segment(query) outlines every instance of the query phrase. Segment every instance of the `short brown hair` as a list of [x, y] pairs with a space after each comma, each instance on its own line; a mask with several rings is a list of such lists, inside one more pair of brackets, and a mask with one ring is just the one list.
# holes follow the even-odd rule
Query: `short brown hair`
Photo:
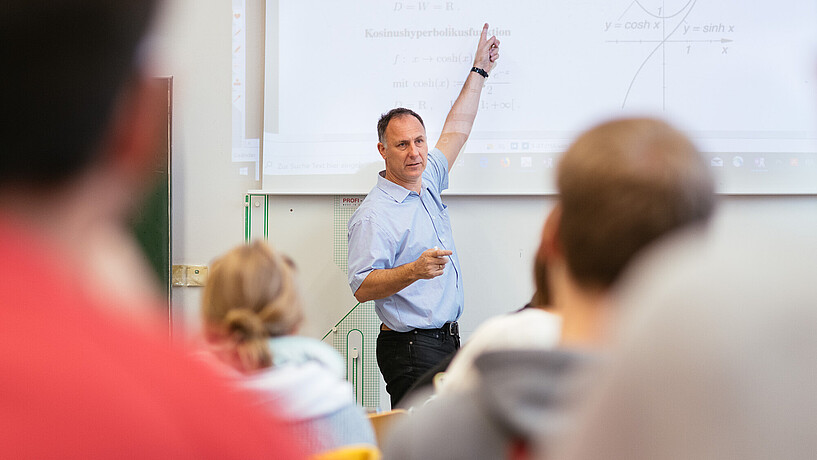
[[256, 241], [250, 244], [236, 247], [214, 262], [203, 294], [202, 313], [205, 329], [220, 338], [232, 351], [231, 364], [241, 371], [248, 372], [270, 366], [272, 359], [266, 339], [291, 333], [303, 321], [303, 312], [293, 277], [293, 268], [286, 258], [278, 254], [264, 242]]
[[534, 257], [533, 264], [533, 275], [535, 291], [530, 303], [532, 306], [541, 307], [551, 306], [552, 302], [552, 298], [550, 286], [550, 281], [548, 275], [546, 248], [543, 241], [540, 245]]
[[391, 120], [395, 118], [399, 118], [405, 116], [412, 116], [416, 118], [425, 129], [424, 123], [419, 114], [408, 108], [398, 107], [391, 110], [381, 115], [377, 125], [378, 141], [382, 143], [384, 142], [385, 132]]
[[606, 288], [616, 281], [626, 265], [636, 253], [661, 236], [679, 227], [708, 220], [714, 208], [714, 182], [705, 162], [693, 144], [686, 136], [663, 121], [646, 118], [616, 120], [601, 124], [580, 136], [569, 148], [559, 163], [557, 177], [562, 212], [557, 234], [571, 274], [580, 285]]

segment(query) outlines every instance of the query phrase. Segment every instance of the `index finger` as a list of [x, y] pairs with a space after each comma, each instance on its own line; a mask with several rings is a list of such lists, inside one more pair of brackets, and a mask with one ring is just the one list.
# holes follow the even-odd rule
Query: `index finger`
[[436, 255], [436, 257], [442, 257], [447, 256], [452, 254], [454, 253], [450, 250], [437, 250]]
[[487, 32], [489, 27], [488, 23], [485, 23], [482, 30], [480, 37], [481, 42], [482, 41], [485, 41], [487, 38]]

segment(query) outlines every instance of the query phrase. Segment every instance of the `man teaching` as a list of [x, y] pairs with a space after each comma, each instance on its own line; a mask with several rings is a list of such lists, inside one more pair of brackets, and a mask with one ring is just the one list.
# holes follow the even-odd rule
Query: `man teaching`
[[489, 24], [485, 24], [480, 35], [473, 66], [444, 123], [440, 137], [434, 149], [428, 150], [426, 131], [421, 117], [410, 109], [396, 108], [383, 115], [378, 122], [378, 150], [385, 162], [385, 171], [380, 171], [377, 183], [351, 218], [348, 225], [349, 253], [348, 269], [350, 287], [359, 302], [374, 300], [377, 314], [382, 323], [377, 342], [377, 360], [394, 408], [418, 378], [459, 347], [458, 319], [462, 313], [464, 300], [461, 271], [454, 244], [448, 213], [440, 195], [448, 186], [448, 174], [470, 133], [478, 108], [482, 88], [498, 58], [499, 40], [494, 36], [487, 38]]

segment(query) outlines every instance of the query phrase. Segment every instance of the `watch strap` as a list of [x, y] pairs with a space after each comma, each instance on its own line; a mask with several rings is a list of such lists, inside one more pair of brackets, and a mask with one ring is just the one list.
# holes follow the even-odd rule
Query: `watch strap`
[[475, 72], [484, 77], [484, 78], [488, 78], [489, 74], [483, 69], [476, 67], [472, 67], [471, 72]]

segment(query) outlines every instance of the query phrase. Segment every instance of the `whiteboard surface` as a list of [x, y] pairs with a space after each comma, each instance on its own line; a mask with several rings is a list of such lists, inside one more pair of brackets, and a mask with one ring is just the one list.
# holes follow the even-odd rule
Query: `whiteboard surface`
[[263, 144], [263, 190], [278, 193], [366, 194], [384, 165], [376, 149], [376, 123], [381, 113], [399, 105], [411, 108], [423, 115], [431, 144], [435, 143], [446, 115], [470, 69], [480, 27], [486, 20], [501, 42], [501, 59], [486, 83], [473, 132], [451, 175], [450, 194], [554, 194], [553, 172], [560, 155], [579, 132], [610, 117], [651, 115], [666, 118], [691, 136], [710, 163], [721, 193], [774, 194], [817, 193], [817, 127], [815, 82], [817, 2], [789, 0], [750, 2], [702, 0], [634, 0], [382, 1], [329, 2], [309, 0], [267, 2], [266, 49], [265, 128]]

